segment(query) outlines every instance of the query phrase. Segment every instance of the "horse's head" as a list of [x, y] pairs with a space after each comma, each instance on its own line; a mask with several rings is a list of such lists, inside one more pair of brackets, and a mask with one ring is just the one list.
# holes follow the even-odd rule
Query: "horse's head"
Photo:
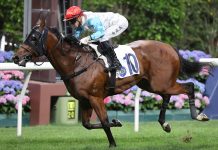
[[41, 18], [40, 19], [36, 26], [32, 28], [31, 32], [29, 34], [26, 39], [21, 45], [17, 51], [13, 58], [14, 63], [19, 65], [21, 66], [25, 66], [28, 61], [34, 60], [37, 58], [46, 54], [46, 45], [48, 32], [48, 28], [45, 25], [45, 19]]

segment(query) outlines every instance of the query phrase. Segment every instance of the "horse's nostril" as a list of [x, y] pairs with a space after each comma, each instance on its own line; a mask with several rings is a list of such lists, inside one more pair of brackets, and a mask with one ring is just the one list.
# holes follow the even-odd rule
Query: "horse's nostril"
[[12, 59], [15, 60], [13, 59], [18, 59], [18, 56], [13, 56]]
[[19, 60], [19, 57], [18, 56], [14, 56], [13, 58], [12, 56], [12, 60], [13, 60], [15, 64], [18, 64]]

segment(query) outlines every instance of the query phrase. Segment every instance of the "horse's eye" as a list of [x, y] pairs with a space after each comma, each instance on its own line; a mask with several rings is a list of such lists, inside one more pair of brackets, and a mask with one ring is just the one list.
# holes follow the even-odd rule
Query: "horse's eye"
[[37, 39], [35, 35], [32, 35], [31, 37], [31, 41], [35, 41], [33, 42], [37, 41]]

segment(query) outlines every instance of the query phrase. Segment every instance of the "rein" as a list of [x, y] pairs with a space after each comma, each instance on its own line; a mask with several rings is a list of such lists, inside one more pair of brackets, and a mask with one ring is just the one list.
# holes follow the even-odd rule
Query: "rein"
[[65, 81], [75, 77], [81, 74], [86, 71], [87, 71], [88, 68], [92, 65], [99, 60], [99, 57], [97, 58], [91, 63], [87, 66], [78, 71], [74, 72], [64, 76], [61, 76], [61, 79]]
[[[75, 77], [83, 73], [84, 72], [86, 72], [89, 67], [99, 60], [99, 58], [98, 56], [95, 60], [94, 58], [94, 61], [88, 65], [78, 71], [75, 72], [73, 69], [72, 73], [65, 75], [60, 75], [62, 80], [63, 80], [65, 81]], [[78, 54], [80, 53], [79, 50], [77, 50], [76, 59], [75, 57], [74, 64], [76, 64], [76, 63], [81, 57], [82, 56]], [[56, 48], [57, 48], [57, 46], [61, 43], [59, 42], [63, 42], [63, 38], [61, 37], [57, 38], [59, 39], [58, 44], [57, 42], [56, 46], [53, 47], [52, 50]], [[75, 43], [76, 44], [80, 45], [80, 42], [78, 41], [79, 40], [73, 37], [72, 39]], [[89, 53], [91, 53], [90, 50]]]
[[[89, 67], [99, 60], [99, 57], [95, 58], [93, 62], [84, 67], [78, 71], [75, 72], [74, 70], [70, 73], [66, 75], [60, 75], [62, 80], [63, 80], [65, 81], [75, 77], [83, 73], [84, 72], [86, 72]], [[81, 57], [79, 50], [77, 50], [76, 59], [75, 57], [74, 64], [76, 64], [76, 63]], [[74, 37], [70, 38], [74, 41], [74, 43], [79, 45], [80, 46], [81, 46], [80, 41]], [[92, 53], [90, 51], [86, 51], [90, 54]], [[81, 48], [83, 49], [87, 48], [85, 47]]]

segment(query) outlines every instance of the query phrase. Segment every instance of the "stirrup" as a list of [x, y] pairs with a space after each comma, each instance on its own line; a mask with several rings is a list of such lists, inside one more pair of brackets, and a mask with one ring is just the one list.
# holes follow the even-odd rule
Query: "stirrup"
[[105, 72], [112, 72], [117, 70], [117, 67], [115, 66], [111, 66], [107, 68], [105, 68]]
[[114, 62], [114, 68], [116, 68], [116, 70], [120, 70], [122, 67], [121, 63], [120, 62], [116, 62], [115, 64]]
[[105, 68], [105, 72], [112, 72], [118, 70], [120, 70], [122, 66], [120, 63], [118, 64], [109, 66], [108, 68]]

